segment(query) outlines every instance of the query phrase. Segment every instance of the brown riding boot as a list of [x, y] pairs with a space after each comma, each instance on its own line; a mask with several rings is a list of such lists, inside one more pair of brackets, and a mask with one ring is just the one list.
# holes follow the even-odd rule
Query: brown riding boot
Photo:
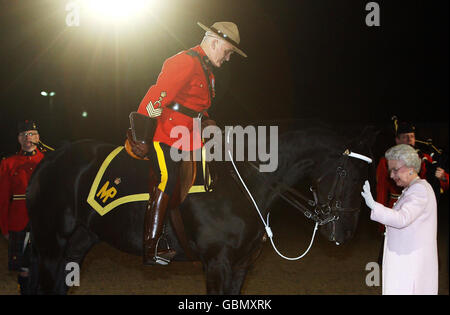
[[145, 214], [144, 223], [144, 238], [143, 242], [144, 248], [143, 259], [145, 265], [153, 265], [158, 264], [163, 265], [167, 265], [176, 254], [174, 250], [166, 249], [161, 249], [157, 251], [157, 245], [162, 232], [165, 214], [169, 200], [169, 195], [163, 192], [156, 187], [154, 187], [152, 191], [147, 209]]

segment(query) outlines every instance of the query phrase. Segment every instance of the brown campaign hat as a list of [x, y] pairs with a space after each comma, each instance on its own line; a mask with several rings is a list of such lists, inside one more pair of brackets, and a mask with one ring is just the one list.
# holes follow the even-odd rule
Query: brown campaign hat
[[230, 22], [218, 22], [214, 23], [211, 27], [208, 27], [199, 22], [196, 23], [206, 31], [210, 31], [226, 41], [233, 45], [235, 51], [244, 57], [248, 57], [239, 47], [240, 39], [238, 27], [234, 23]]

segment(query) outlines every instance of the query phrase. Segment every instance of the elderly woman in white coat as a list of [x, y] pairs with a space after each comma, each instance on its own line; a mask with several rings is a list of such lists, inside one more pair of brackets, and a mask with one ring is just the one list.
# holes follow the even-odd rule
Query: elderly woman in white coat
[[371, 208], [371, 219], [387, 226], [384, 247], [384, 253], [382, 271], [382, 291], [384, 295], [434, 294], [438, 294], [438, 263], [437, 240], [437, 208], [435, 195], [431, 186], [427, 181], [419, 178], [418, 174], [420, 170], [421, 161], [417, 153], [410, 145], [402, 144], [390, 148], [385, 154], [391, 178], [395, 181], [397, 185], [404, 188], [400, 197], [392, 209], [385, 207], [381, 204], [374, 201], [370, 191], [370, 185], [366, 180], [362, 194], [368, 207]]

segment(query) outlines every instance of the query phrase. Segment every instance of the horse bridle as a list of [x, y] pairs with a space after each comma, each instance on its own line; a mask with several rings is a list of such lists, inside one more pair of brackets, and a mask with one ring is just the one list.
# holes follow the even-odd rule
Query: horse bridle
[[326, 171], [315, 181], [315, 185], [310, 186], [310, 190], [313, 196], [313, 199], [305, 197], [302, 193], [297, 190], [290, 187], [283, 183], [278, 181], [269, 186], [276, 194], [295, 208], [302, 212], [307, 218], [312, 220], [320, 225], [324, 225], [331, 222], [338, 221], [340, 213], [358, 213], [360, 208], [343, 208], [341, 200], [343, 191], [344, 181], [348, 174], [346, 167], [349, 157], [360, 159], [370, 164], [373, 161], [369, 157], [353, 152], [347, 149], [342, 155], [339, 163], [336, 169], [332, 186], [327, 196], [326, 202], [320, 204], [319, 196], [317, 192], [320, 183], [330, 171]]

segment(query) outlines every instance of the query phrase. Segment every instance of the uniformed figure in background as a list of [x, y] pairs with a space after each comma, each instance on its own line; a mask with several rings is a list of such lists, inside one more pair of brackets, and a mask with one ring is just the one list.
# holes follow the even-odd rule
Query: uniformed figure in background
[[[144, 264], [157, 264], [166, 265], [175, 255], [173, 250], [156, 248], [158, 241], [161, 236], [166, 209], [178, 179], [180, 162], [173, 161], [170, 154], [171, 148], [187, 152], [191, 152], [198, 149], [201, 144], [199, 131], [194, 135], [194, 118], [202, 118], [202, 127], [216, 123], [208, 118], [207, 110], [211, 107], [215, 94], [215, 78], [212, 70], [229, 61], [232, 54], [236, 52], [244, 57], [248, 56], [238, 48], [240, 38], [237, 26], [230, 22], [216, 22], [210, 27], [198, 23], [206, 32], [200, 45], [179, 53], [167, 59], [164, 63], [155, 85], [151, 86], [138, 107], [138, 113], [157, 118], [157, 124], [153, 139], [146, 144], [133, 143], [133, 152], [139, 156], [146, 156], [150, 161], [157, 177], [157, 184], [150, 187], [150, 198], [148, 208], [145, 215], [144, 230]], [[180, 126], [188, 130], [190, 134], [188, 140], [180, 134], [175, 133], [171, 135], [171, 131]]]
[[28, 222], [29, 220], [26, 205], [25, 195], [27, 186], [32, 173], [38, 164], [42, 159], [46, 150], [40, 148], [40, 139], [38, 127], [34, 121], [30, 120], [26, 120], [18, 124], [18, 141], [20, 145], [20, 151], [13, 155], [2, 160], [0, 166], [0, 229], [2, 234], [8, 241], [8, 269], [14, 271], [19, 271], [18, 280], [22, 294], [26, 289], [28, 277], [29, 257], [30, 252], [29, 243]]

